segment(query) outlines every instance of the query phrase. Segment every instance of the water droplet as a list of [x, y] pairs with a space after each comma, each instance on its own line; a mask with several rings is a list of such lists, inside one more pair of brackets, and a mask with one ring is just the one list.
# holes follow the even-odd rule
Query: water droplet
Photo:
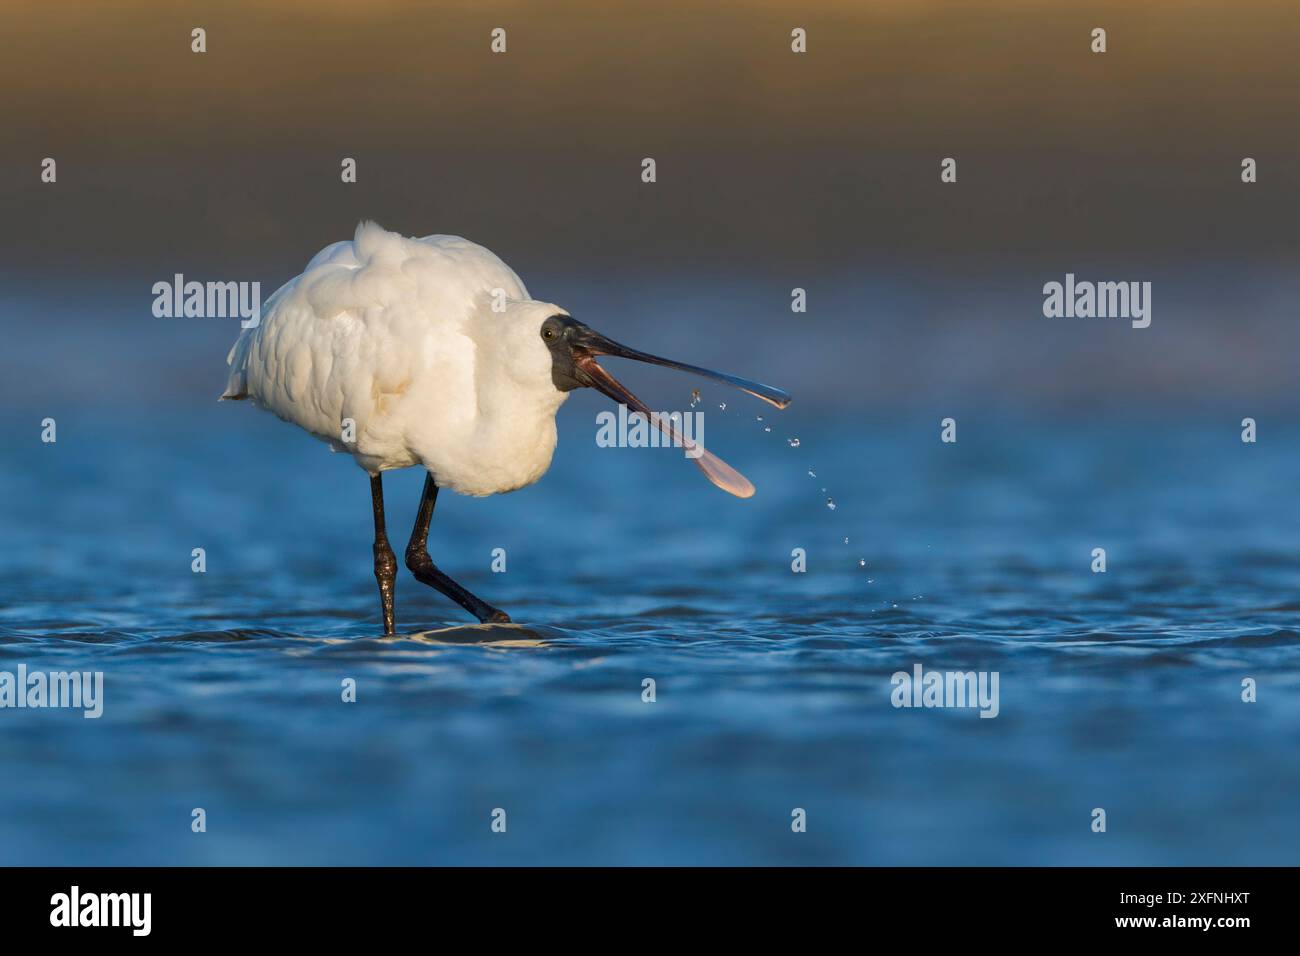
[[873, 584], [874, 582], [875, 584], [874, 579], [869, 578], [867, 581], [868, 584]]
[[765, 426], [764, 430], [767, 434], [771, 432], [771, 427], [769, 426]]
[[815, 472], [814, 471], [810, 469], [807, 473], [808, 473], [809, 477], [814, 479], [817, 477]]
[[859, 566], [861, 567], [865, 567], [866, 565], [865, 559], [860, 559], [859, 562]]
[[726, 403], [724, 402], [723, 402], [719, 404], [719, 410], [725, 411], [727, 407]]
[[849, 542], [849, 539], [846, 535], [843, 540], [843, 542], [846, 546]]
[[827, 500], [827, 507], [831, 510], [835, 510], [837, 506], [833, 499], [828, 497]]
[[788, 443], [791, 447], [796, 448], [800, 447], [801, 443], [799, 438], [795, 437], [788, 439]]
[[756, 416], [756, 421], [760, 422], [764, 421], [763, 416], [759, 415], [760, 416]]

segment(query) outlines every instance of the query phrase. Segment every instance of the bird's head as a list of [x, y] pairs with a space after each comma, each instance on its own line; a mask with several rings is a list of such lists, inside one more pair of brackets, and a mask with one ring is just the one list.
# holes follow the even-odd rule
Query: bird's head
[[694, 461], [714, 484], [737, 497], [746, 498], [754, 494], [754, 487], [744, 476], [696, 443], [681, 436], [663, 416], [653, 415], [644, 403], [628, 390], [596, 361], [599, 356], [619, 357], [684, 371], [733, 386], [778, 408], [784, 408], [791, 402], [791, 397], [779, 389], [724, 373], [656, 356], [626, 347], [599, 333], [562, 311], [554, 310], [542, 317], [535, 332], [549, 353], [551, 382], [558, 391], [565, 392], [584, 387], [591, 387], [651, 420], [672, 440], [690, 449]]

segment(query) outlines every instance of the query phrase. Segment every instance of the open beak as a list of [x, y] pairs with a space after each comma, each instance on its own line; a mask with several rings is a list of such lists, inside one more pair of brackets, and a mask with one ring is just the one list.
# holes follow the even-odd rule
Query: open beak
[[595, 359], [602, 355], [625, 358], [684, 371], [733, 386], [778, 408], [789, 406], [792, 397], [779, 389], [720, 372], [667, 359], [622, 346], [584, 325], [575, 323], [569, 338], [575, 370], [583, 384], [597, 389], [612, 399], [643, 415], [652, 422], [672, 441], [690, 452], [696, 464], [716, 486], [740, 498], [750, 498], [756, 490], [750, 481], [729, 465], [706, 450], [703, 446], [680, 435], [665, 416], [651, 413], [647, 406], [604, 369]]

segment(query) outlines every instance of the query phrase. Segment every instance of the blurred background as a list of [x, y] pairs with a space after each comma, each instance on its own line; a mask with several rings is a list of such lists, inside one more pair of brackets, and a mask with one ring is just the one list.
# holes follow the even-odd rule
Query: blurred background
[[[347, 0], [6, 2], [0, 10], [0, 205], [0, 425], [0, 667], [106, 670], [106, 714], [0, 711], [0, 863], [1295, 863], [1300, 678], [1297, 405], [1300, 7], [1286, 2], [952, 0], [650, 3]], [[608, 401], [579, 393], [561, 410], [557, 460], [540, 484], [486, 503], [443, 496], [430, 541], [439, 565], [527, 625], [518, 646], [482, 645], [455, 607], [403, 575], [396, 593], [401, 640], [379, 641], [365, 476], [310, 438], [245, 405], [216, 405], [239, 320], [153, 318], [154, 282], [261, 281], [263, 299], [366, 217], [406, 234], [457, 233], [492, 248], [544, 297], [626, 344], [780, 385], [796, 397], [784, 413], [705, 386], [706, 441], [759, 485], [752, 502], [726, 500], [674, 452], [596, 449], [594, 416]], [[1001, 716], [892, 710], [888, 675], [914, 665], [1001, 672]], [[1043, 284], [1070, 273], [1091, 280], [1152, 282], [1152, 324], [1042, 317]], [[696, 382], [660, 370], [618, 369], [653, 409], [686, 409]], [[390, 534], [404, 543], [422, 476], [387, 477]], [[510, 810], [509, 840], [487, 829], [495, 806]], [[359, 704], [338, 702], [343, 676], [359, 680]], [[209, 834], [190, 833], [191, 808], [209, 809]], [[809, 810], [808, 834], [790, 833], [791, 807]], [[1096, 806], [1112, 813], [1108, 834], [1090, 832]], [[488, 571], [494, 547], [508, 550], [509, 573]], [[1240, 702], [1244, 676], [1259, 681], [1258, 704]], [[641, 703], [644, 677], [659, 680], [659, 703]], [[958, 421], [956, 445], [938, 442], [944, 417]], [[808, 54], [790, 52], [792, 28], [807, 29]], [[958, 182], [940, 183], [942, 158], [958, 160]], [[489, 52], [493, 28], [507, 29], [508, 53]], [[1110, 554], [1107, 574], [1089, 572], [1096, 546]], [[1258, 161], [1258, 183], [1241, 183], [1242, 158]], [[1090, 52], [1092, 28], [1107, 29], [1107, 53]], [[43, 158], [57, 159], [57, 184], [40, 182]], [[1259, 421], [1259, 443], [1240, 440], [1246, 416]], [[207, 53], [190, 52], [192, 28], [207, 30]], [[58, 443], [39, 441], [44, 418], [57, 420]], [[344, 157], [357, 160], [357, 183], [339, 181]], [[808, 552], [807, 574], [789, 571], [795, 547]], [[807, 313], [790, 312], [793, 288], [807, 290]], [[641, 182], [642, 158], [657, 160], [657, 183]], [[202, 546], [208, 571], [191, 573], [191, 548]]]
[[[1300, 152], [1294, 117], [1300, 8], [1285, 2], [937, 2], [685, 3], [333, 2], [44, 3], [15, 0], [4, 8], [4, 229], [0, 258], [7, 339], [0, 375], [22, 402], [206, 402], [219, 382], [230, 323], [153, 319], [151, 283], [172, 277], [262, 281], [264, 297], [364, 217], [406, 234], [457, 233], [489, 246], [517, 270], [535, 294], [564, 305], [614, 335], [688, 343], [701, 362], [726, 361], [781, 382], [806, 401], [913, 406], [968, 400], [1081, 408], [1230, 401], [1293, 403], [1295, 213], [1300, 206]], [[1140, 333], [1117, 322], [1044, 319], [1041, 286], [1069, 271], [1082, 278], [1153, 281], [1154, 325]], [[1242, 184], [1239, 165], [1247, 155], [1258, 161], [1258, 183]], [[958, 183], [939, 183], [941, 158], [958, 159]], [[790, 53], [792, 27], [808, 30], [808, 54]], [[808, 314], [789, 312], [793, 287], [808, 290]], [[58, 160], [58, 184], [40, 183], [40, 161]], [[489, 32], [507, 29], [508, 53], [489, 52]], [[1108, 29], [1108, 53], [1090, 52], [1093, 27]], [[207, 29], [207, 54], [189, 51], [193, 26]], [[658, 183], [640, 182], [642, 158], [657, 159]], [[358, 160], [358, 182], [340, 182], [342, 158]]]

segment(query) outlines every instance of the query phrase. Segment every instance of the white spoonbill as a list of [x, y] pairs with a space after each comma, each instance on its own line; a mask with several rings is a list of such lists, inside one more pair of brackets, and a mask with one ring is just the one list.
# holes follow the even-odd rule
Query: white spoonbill
[[727, 383], [783, 409], [791, 398], [778, 389], [714, 371], [660, 358], [619, 345], [572, 318], [563, 307], [531, 299], [520, 278], [491, 251], [459, 237], [435, 235], [413, 240], [364, 221], [351, 239], [321, 249], [302, 272], [267, 300], [259, 323], [243, 331], [227, 357], [230, 373], [222, 400], [247, 399], [352, 456], [370, 478], [375, 528], [374, 571], [379, 587], [385, 634], [394, 634], [394, 586], [397, 564], [386, 535], [381, 472], [419, 465], [427, 472], [416, 523], [404, 555], [407, 566], [418, 580], [435, 588], [484, 622], [509, 623], [509, 616], [467, 591], [434, 565], [426, 549], [429, 526], [440, 487], [476, 497], [512, 491], [537, 481], [549, 467], [557, 441], [555, 415], [571, 389], [590, 386], [648, 417], [671, 438], [690, 447], [694, 460], [714, 484], [741, 498], [754, 494], [753, 486], [729, 465], [677, 434], [597, 363], [596, 356], [616, 356], [674, 368]]

